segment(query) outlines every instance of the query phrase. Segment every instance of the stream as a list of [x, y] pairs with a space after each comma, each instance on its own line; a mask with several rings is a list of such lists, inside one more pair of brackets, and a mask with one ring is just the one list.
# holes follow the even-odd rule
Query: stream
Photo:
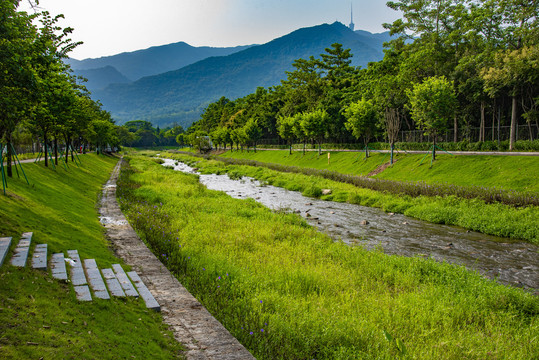
[[[327, 201], [306, 197], [299, 192], [267, 185], [261, 185], [257, 180], [245, 177], [241, 180], [232, 180], [226, 175], [200, 175], [200, 182], [209, 189], [222, 191], [235, 198], [252, 198], [271, 209], [298, 213], [312, 225], [333, 238], [351, 245], [360, 245], [367, 249], [382, 248], [384, 253], [397, 255], [430, 257], [438, 261], [444, 261], [465, 266], [466, 268], [476, 270], [488, 278], [497, 279], [500, 283], [525, 288], [539, 289], [539, 246], [525, 242], [482, 234], [453, 226], [435, 224], [398, 214], [386, 213], [380, 209], [345, 203]], [[196, 173], [195, 169], [167, 158], [162, 166], [172, 166], [175, 170], [190, 173]]]

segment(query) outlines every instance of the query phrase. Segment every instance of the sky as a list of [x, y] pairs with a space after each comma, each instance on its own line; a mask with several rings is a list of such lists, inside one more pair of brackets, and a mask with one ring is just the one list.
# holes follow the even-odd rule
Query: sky
[[[227, 47], [241, 45], [262, 44], [301, 28], [339, 21], [347, 25], [350, 23], [350, 7], [353, 6], [353, 18], [356, 30], [360, 29], [375, 33], [384, 31], [382, 24], [391, 22], [399, 17], [399, 13], [387, 8], [385, 0], [39, 0], [39, 7], [55, 15], [62, 14], [66, 17], [61, 26], [75, 28], [71, 39], [84, 42], [69, 55], [76, 59], [95, 58], [183, 41], [193, 46]], [[26, 0], [22, 0], [20, 10], [31, 11]]]

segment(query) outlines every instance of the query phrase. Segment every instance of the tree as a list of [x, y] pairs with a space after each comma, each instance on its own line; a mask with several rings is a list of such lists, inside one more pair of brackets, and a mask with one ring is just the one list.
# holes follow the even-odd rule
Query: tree
[[16, 11], [19, 1], [7, 0], [0, 0], [0, 122], [0, 141], [7, 143], [7, 176], [12, 177], [12, 140], [11, 135], [19, 123], [30, 114], [33, 104], [32, 93], [35, 88], [35, 74], [33, 64], [35, 60], [35, 41], [38, 35], [35, 27], [31, 24], [35, 17], [22, 12]]
[[445, 77], [430, 77], [420, 84], [415, 84], [412, 90], [408, 92], [411, 114], [418, 127], [433, 139], [433, 148], [432, 158], [435, 159], [435, 155], [436, 139], [437, 135], [446, 130], [455, 110], [456, 104], [456, 98], [452, 83], [448, 81]]
[[248, 120], [248, 121], [243, 128], [247, 141], [252, 143], [254, 146], [254, 151], [256, 154], [256, 147], [257, 143], [261, 136], [261, 131], [260, 127], [259, 127], [256, 119], [252, 118]]
[[366, 155], [367, 159], [369, 155], [368, 150], [368, 143], [377, 130], [377, 126], [379, 121], [379, 118], [377, 110], [373, 104], [372, 100], [368, 100], [364, 98], [358, 102], [350, 104], [345, 110], [345, 117], [347, 118], [346, 127], [356, 139], [363, 137], [365, 146]]
[[292, 154], [292, 143], [295, 137], [294, 128], [294, 121], [295, 121], [293, 117], [282, 117], [281, 115], [277, 121], [277, 127], [278, 133], [280, 137], [288, 142], [289, 146], [289, 154]]
[[328, 113], [324, 110], [319, 109], [312, 112], [307, 113], [303, 113], [301, 119], [301, 127], [307, 138], [317, 142], [319, 151], [318, 150], [319, 156], [321, 153], [321, 146], [322, 140], [326, 137], [327, 133], [328, 124], [330, 119]]
[[[529, 104], [526, 118], [532, 120], [537, 105], [535, 97], [537, 97], [539, 77], [539, 46], [532, 46], [498, 53], [495, 59], [494, 66], [484, 70], [482, 76], [485, 82], [485, 89], [490, 96], [493, 97], [505, 88], [511, 97], [512, 101], [510, 136], [510, 142], [509, 149], [513, 151], [516, 140], [516, 132], [518, 109], [518, 99], [521, 98], [523, 104]], [[528, 100], [526, 103], [526, 96]]]

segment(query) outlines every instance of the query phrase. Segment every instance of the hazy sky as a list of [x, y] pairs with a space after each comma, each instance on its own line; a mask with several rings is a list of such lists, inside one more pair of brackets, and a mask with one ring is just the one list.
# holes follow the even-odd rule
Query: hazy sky
[[[353, 5], [355, 28], [377, 33], [384, 31], [381, 23], [390, 22], [399, 17], [398, 13], [386, 7], [386, 0], [39, 0], [39, 6], [53, 15], [64, 14], [66, 19], [61, 25], [74, 27], [73, 40], [85, 42], [71, 53], [71, 57], [79, 59], [104, 56], [182, 41], [194, 46], [209, 46], [222, 47], [252, 44], [262, 44], [300, 28], [338, 21], [348, 25], [350, 21], [350, 6]], [[27, 9], [26, 0], [22, 0], [21, 4]]]

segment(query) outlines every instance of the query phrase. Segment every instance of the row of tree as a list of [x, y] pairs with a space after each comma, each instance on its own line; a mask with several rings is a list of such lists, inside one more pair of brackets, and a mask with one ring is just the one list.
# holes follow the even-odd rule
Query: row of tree
[[516, 127], [519, 122], [526, 123], [533, 139], [532, 126], [539, 127], [539, 35], [538, 24], [539, 0], [401, 0], [387, 3], [388, 7], [402, 12], [403, 17], [391, 24], [383, 24], [395, 38], [386, 45], [384, 59], [363, 69], [350, 66], [352, 53], [336, 43], [318, 58], [298, 59], [293, 64], [294, 70], [287, 73], [287, 79], [277, 86], [268, 89], [258, 88], [256, 92], [234, 101], [222, 98], [207, 107], [199, 120], [187, 130], [186, 138], [193, 140], [209, 135], [215, 144], [255, 144], [261, 138], [274, 138], [278, 135], [288, 142], [320, 141], [326, 139], [343, 142], [354, 137], [364, 139], [366, 146], [373, 136], [384, 136], [392, 145], [396, 140], [400, 129], [421, 130], [435, 139], [451, 128], [454, 142], [458, 141], [464, 129], [476, 126], [480, 129], [479, 141], [486, 141], [487, 121], [491, 121], [493, 129], [505, 123], [511, 124], [510, 149], [514, 147]]
[[[92, 100], [87, 90], [81, 85], [82, 79], [75, 78], [64, 61], [67, 56], [79, 43], [73, 42], [69, 37], [73, 29], [58, 27], [58, 22], [62, 15], [53, 17], [47, 12], [36, 12], [32, 14], [18, 10], [19, 0], [0, 0], [0, 142], [6, 145], [2, 147], [2, 155], [7, 150], [7, 176], [12, 176], [11, 166], [14, 134], [29, 133], [43, 145], [43, 150], [47, 153], [54, 152], [57, 164], [59, 149], [63, 147], [66, 152], [83, 144], [91, 143], [99, 148], [109, 145], [114, 146], [119, 143], [116, 127], [109, 113], [103, 110], [100, 104]], [[48, 166], [48, 157], [45, 155], [45, 165]], [[33, 5], [37, 7], [37, 0]]]

